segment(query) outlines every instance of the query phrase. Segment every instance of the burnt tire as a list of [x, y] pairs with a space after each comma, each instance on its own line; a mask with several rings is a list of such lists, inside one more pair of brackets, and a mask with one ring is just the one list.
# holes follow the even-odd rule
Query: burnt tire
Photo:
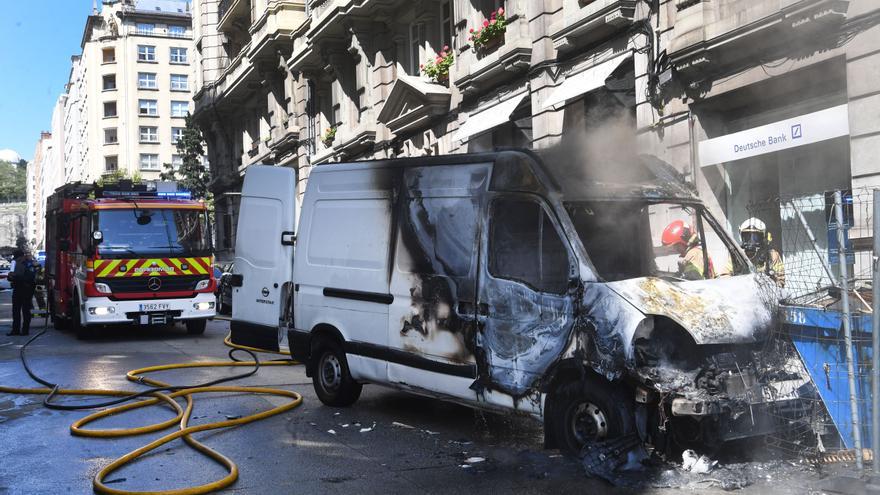
[[198, 320], [186, 320], [185, 324], [187, 335], [203, 335], [206, 329], [207, 320], [200, 319]]
[[596, 443], [626, 435], [634, 431], [633, 397], [624, 390], [598, 378], [581, 381], [570, 381], [559, 386], [550, 397], [545, 420], [545, 429], [553, 445], [570, 455], [578, 455], [587, 444]]
[[336, 407], [347, 407], [357, 401], [362, 391], [362, 385], [353, 379], [350, 373], [345, 353], [340, 344], [333, 340], [321, 339], [317, 344], [312, 353], [314, 360], [312, 378], [315, 391], [319, 399], [326, 405]]

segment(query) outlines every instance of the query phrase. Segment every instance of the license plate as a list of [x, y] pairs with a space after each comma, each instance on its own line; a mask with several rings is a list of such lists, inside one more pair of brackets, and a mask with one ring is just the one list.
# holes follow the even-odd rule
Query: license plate
[[145, 311], [161, 311], [169, 309], [169, 304], [165, 303], [145, 303], [140, 305], [140, 311], [144, 312]]

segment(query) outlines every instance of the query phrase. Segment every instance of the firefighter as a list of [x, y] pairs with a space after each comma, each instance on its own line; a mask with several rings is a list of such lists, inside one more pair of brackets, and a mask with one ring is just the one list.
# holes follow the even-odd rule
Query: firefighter
[[15, 267], [9, 276], [13, 288], [12, 301], [13, 316], [12, 321], [12, 329], [6, 336], [28, 335], [32, 315], [31, 310], [36, 282], [36, 263], [31, 256], [19, 248], [14, 251]]
[[711, 259], [708, 260], [708, 274], [704, 269], [706, 261], [699, 237], [687, 223], [681, 220], [674, 220], [662, 232], [661, 241], [663, 246], [674, 248], [679, 255], [678, 264], [678, 276], [688, 280], [699, 280], [716, 277]]
[[744, 221], [739, 227], [741, 245], [747, 256], [759, 271], [764, 273], [774, 280], [779, 287], [785, 287], [785, 273], [782, 258], [779, 252], [770, 246], [770, 236], [767, 232], [765, 223], [757, 218], [753, 217]]

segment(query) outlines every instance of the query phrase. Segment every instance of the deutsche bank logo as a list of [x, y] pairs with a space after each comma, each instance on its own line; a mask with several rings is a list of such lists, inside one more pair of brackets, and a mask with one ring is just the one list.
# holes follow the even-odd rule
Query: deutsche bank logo
[[791, 126], [791, 135], [792, 139], [795, 139], [802, 138], [802, 128], [801, 124], [796, 124]]

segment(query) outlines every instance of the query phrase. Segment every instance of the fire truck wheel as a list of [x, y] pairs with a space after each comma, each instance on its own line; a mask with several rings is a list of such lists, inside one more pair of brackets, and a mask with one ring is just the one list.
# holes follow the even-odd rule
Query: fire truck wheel
[[202, 319], [198, 320], [187, 320], [185, 324], [186, 326], [186, 330], [188, 335], [200, 335], [204, 334], [206, 327], [207, 320]]

